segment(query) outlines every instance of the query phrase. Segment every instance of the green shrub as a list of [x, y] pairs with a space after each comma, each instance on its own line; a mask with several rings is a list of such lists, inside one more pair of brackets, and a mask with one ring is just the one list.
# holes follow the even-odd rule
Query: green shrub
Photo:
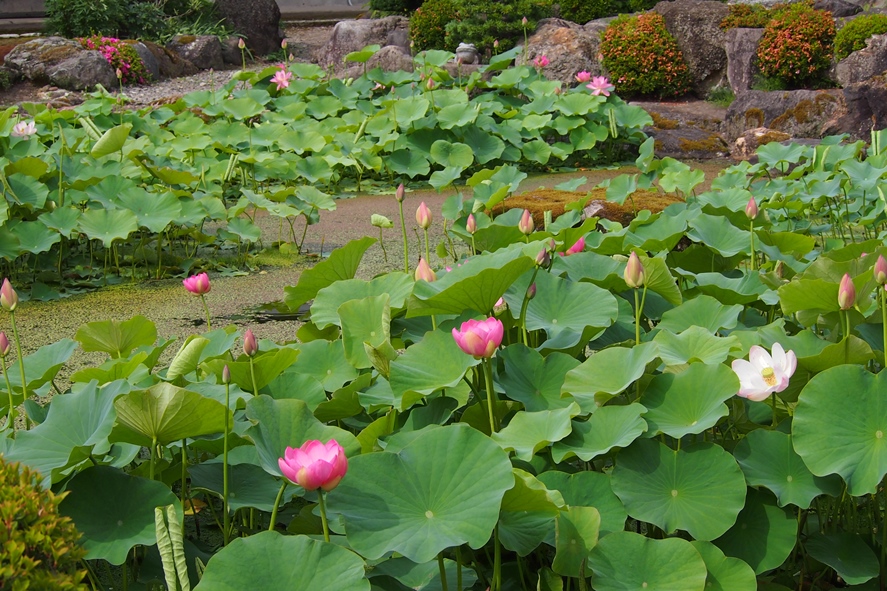
[[370, 0], [369, 4], [369, 8], [376, 13], [385, 14], [410, 14], [418, 8], [422, 6], [422, 0]]
[[835, 34], [834, 22], [829, 12], [813, 9], [809, 3], [794, 4], [776, 13], [766, 26], [757, 51], [757, 55], [761, 71], [764, 76], [779, 78], [791, 86], [817, 85], [821, 83], [831, 64], [833, 42]]
[[63, 497], [42, 488], [40, 475], [27, 467], [16, 464], [7, 464], [0, 454], [0, 523], [4, 524], [0, 531], [0, 588], [64, 591], [85, 591], [89, 587], [82, 582], [86, 573], [78, 569], [79, 563], [87, 552], [76, 543], [80, 536], [70, 519], [58, 514], [58, 506]]
[[618, 13], [619, 9], [619, 0], [560, 0], [560, 13], [563, 17], [580, 24], [584, 24], [590, 21]]
[[[723, 19], [719, 25], [721, 29], [740, 28], [764, 28], [771, 19], [773, 15], [774, 11], [762, 5], [740, 4], [728, 5], [728, 15]], [[781, 7], [779, 4], [773, 8]]]
[[108, 62], [119, 74], [123, 83], [131, 83], [144, 84], [148, 82], [151, 76], [140, 56], [132, 46], [116, 38], [95, 36], [87, 38], [78, 38], [79, 43], [85, 48], [99, 51]]
[[622, 16], [611, 23], [604, 32], [601, 48], [604, 66], [610, 74], [610, 79], [620, 95], [657, 95], [661, 97], [682, 95], [690, 89], [691, 81], [689, 70], [675, 39], [666, 29], [664, 19], [661, 15], [652, 12], [633, 17]]
[[845, 58], [851, 53], [865, 48], [867, 40], [874, 35], [879, 35], [887, 33], [887, 15], [881, 14], [871, 14], [861, 16], [851, 21], [837, 32], [834, 42], [834, 49], [835, 59], [840, 60]]
[[421, 7], [417, 9], [410, 19], [410, 36], [416, 51], [431, 49], [449, 49], [454, 50], [458, 42], [453, 43], [447, 38], [446, 25], [455, 18], [457, 9], [453, 0], [427, 0]]
[[648, 10], [653, 8], [660, 0], [628, 0], [628, 7], [629, 11], [634, 12], [639, 12]]
[[160, 7], [151, 2], [138, 2], [134, 0], [46, 0], [46, 31], [70, 38], [104, 35], [122, 38], [157, 39], [162, 37], [166, 29], [166, 15]]
[[[494, 41], [499, 41], [498, 51], [506, 51], [518, 44], [523, 44], [525, 35], [532, 35], [536, 28], [538, 20], [552, 15], [551, 0], [456, 0], [456, 15], [454, 20], [445, 26], [448, 43], [447, 49], [455, 48], [460, 42], [473, 43], [481, 54], [492, 53]], [[523, 22], [524, 18], [528, 19], [525, 26]]]

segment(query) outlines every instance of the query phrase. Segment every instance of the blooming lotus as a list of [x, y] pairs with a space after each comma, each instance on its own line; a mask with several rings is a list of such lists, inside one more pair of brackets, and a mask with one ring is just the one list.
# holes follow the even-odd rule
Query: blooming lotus
[[737, 359], [732, 362], [732, 368], [740, 380], [740, 390], [736, 395], [754, 401], [763, 401], [774, 392], [782, 392], [788, 387], [790, 378], [795, 371], [797, 364], [797, 358], [793, 351], [785, 352], [780, 343], [774, 343], [772, 350], [772, 356], [762, 347], [756, 345], [751, 347], [748, 360]]
[[210, 292], [211, 288], [210, 282], [207, 273], [200, 273], [183, 280], [184, 287], [191, 293], [195, 295], [203, 295]]
[[344, 450], [337, 441], [331, 440], [325, 444], [317, 440], [309, 440], [298, 448], [287, 447], [284, 456], [278, 460], [280, 470], [287, 479], [308, 491], [313, 491], [319, 488], [325, 491], [330, 491], [337, 486], [347, 471], [348, 463]]
[[540, 55], [535, 57], [533, 61], [533, 65], [537, 68], [543, 68], [549, 65], [550, 61], [545, 55]]
[[609, 80], [603, 76], [597, 76], [592, 78], [591, 82], [585, 86], [592, 91], [592, 95], [600, 95], [609, 96], [611, 91], [615, 90], [614, 86], [610, 84]]
[[583, 70], [579, 72], [575, 75], [575, 79], [580, 83], [588, 83], [592, 78], [591, 73]]
[[293, 76], [293, 74], [285, 69], [285, 65], [281, 64], [281, 69], [277, 71], [271, 79], [272, 83], [276, 84], [278, 92], [284, 88], [288, 87]]
[[16, 124], [12, 129], [11, 136], [27, 139], [32, 135], [36, 134], [36, 124], [32, 121], [25, 122], [23, 121]]
[[502, 322], [493, 317], [481, 321], [472, 319], [462, 323], [460, 329], [452, 329], [453, 336], [457, 344], [464, 352], [477, 358], [491, 358], [503, 339], [504, 329]]

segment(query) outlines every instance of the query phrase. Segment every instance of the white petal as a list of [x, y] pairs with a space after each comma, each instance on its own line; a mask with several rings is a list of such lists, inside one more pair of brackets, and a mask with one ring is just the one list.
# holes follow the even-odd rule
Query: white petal
[[762, 347], [755, 345], [750, 348], [749, 355], [749, 361], [759, 372], [765, 368], [769, 367], [773, 367], [772, 359], [769, 353]]

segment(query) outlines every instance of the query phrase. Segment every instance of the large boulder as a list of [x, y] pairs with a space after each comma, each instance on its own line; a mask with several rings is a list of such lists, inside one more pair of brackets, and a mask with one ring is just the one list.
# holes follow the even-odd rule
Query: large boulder
[[719, 28], [719, 23], [730, 13], [726, 3], [713, 0], [675, 0], [658, 2], [653, 10], [663, 16], [667, 30], [674, 36], [687, 64], [693, 80], [693, 92], [700, 97], [705, 97], [712, 88], [721, 84], [726, 74], [727, 60], [724, 31]]
[[855, 139], [869, 139], [871, 129], [882, 129], [887, 127], [887, 75], [880, 75], [861, 82], [849, 84], [842, 89], [844, 108], [836, 114], [827, 129], [828, 134], [848, 133]]
[[845, 0], [815, 0], [813, 5], [814, 9], [827, 11], [831, 13], [833, 18], [843, 18], [852, 16], [862, 11], [861, 7]]
[[218, 37], [210, 35], [199, 36], [187, 35], [176, 35], [166, 46], [169, 50], [175, 52], [201, 70], [220, 69], [225, 65], [222, 55], [222, 47]]
[[851, 84], [858, 83], [883, 73], [887, 70], [887, 35], [875, 35], [868, 39], [865, 48], [854, 52], [838, 63], [835, 68], [835, 78], [840, 85], [845, 87]]
[[189, 61], [178, 54], [155, 43], [147, 41], [140, 42], [146, 47], [158, 63], [159, 75], [159, 79], [174, 78], [196, 74], [199, 71], [197, 67]]
[[760, 28], [732, 28], [725, 31], [725, 47], [727, 58], [727, 76], [729, 84], [734, 94], [738, 96], [750, 90], [755, 77], [760, 71], [757, 65], [756, 53], [764, 30]]
[[332, 66], [337, 69], [343, 68], [343, 60], [346, 55], [352, 52], [361, 50], [368, 45], [391, 46], [399, 47], [405, 52], [409, 53], [408, 31], [409, 19], [401, 16], [391, 16], [380, 19], [364, 19], [340, 21], [334, 27], [329, 41], [318, 51], [316, 56], [317, 62], [323, 69]]
[[574, 76], [581, 71], [587, 71], [596, 77], [605, 73], [598, 57], [601, 41], [601, 32], [612, 19], [604, 19], [592, 22], [585, 26], [560, 19], [542, 19], [539, 23], [535, 33], [527, 41], [527, 63], [531, 64], [536, 57], [543, 55], [549, 59], [549, 65], [544, 68], [543, 73], [548, 79], [560, 81], [567, 85], [575, 84]]
[[840, 90], [824, 90], [762, 91], [750, 90], [738, 96], [728, 109], [724, 123], [724, 134], [730, 141], [743, 135], [746, 130], [757, 127], [765, 127], [786, 133], [793, 137], [819, 138], [829, 134], [830, 120], [844, 109], [844, 96]]
[[139, 41], [126, 41], [134, 49], [141, 59], [146, 68], [151, 75], [152, 80], [158, 80], [161, 78], [160, 65], [158, 60], [145, 44]]
[[275, 0], [215, 0], [215, 9], [218, 15], [224, 18], [227, 24], [243, 37], [247, 46], [254, 55], [262, 56], [277, 51], [281, 46], [280, 21], [281, 15], [279, 7]]
[[757, 127], [745, 131], [740, 137], [736, 138], [730, 147], [730, 154], [733, 159], [747, 161], [756, 161], [756, 154], [758, 147], [773, 142], [785, 142], [791, 139], [789, 134], [763, 127]]
[[16, 75], [38, 83], [48, 83], [61, 88], [72, 90], [85, 90], [100, 84], [108, 88], [115, 88], [118, 83], [115, 71], [98, 51], [85, 49], [78, 42], [60, 37], [49, 37], [31, 41], [17, 45], [5, 58], [5, 66]]

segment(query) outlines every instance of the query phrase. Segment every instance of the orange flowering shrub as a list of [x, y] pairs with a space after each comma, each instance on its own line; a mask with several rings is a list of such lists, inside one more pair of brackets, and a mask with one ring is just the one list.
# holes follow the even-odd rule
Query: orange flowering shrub
[[635, 17], [622, 16], [611, 23], [605, 31], [601, 45], [602, 63], [609, 73], [611, 82], [616, 86], [616, 91], [622, 96], [638, 95], [679, 96], [690, 90], [691, 80], [688, 67], [674, 37], [666, 30], [664, 18], [658, 13], [646, 13]]
[[767, 25], [758, 48], [757, 55], [762, 74], [768, 77], [781, 79], [790, 86], [801, 86], [815, 84], [822, 79], [829, 69], [832, 57], [835, 28], [831, 13], [813, 9], [811, 4], [798, 3], [777, 12]]

